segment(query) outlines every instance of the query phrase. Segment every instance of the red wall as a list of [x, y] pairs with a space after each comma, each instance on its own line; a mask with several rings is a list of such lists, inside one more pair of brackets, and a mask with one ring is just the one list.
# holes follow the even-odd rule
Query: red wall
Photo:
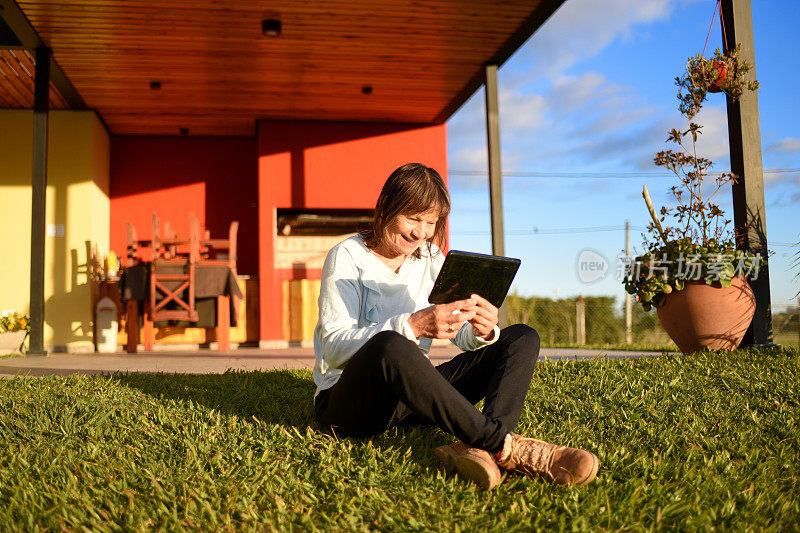
[[[446, 178], [446, 125], [428, 126], [401, 124], [293, 121], [261, 121], [258, 128], [259, 271], [260, 287], [260, 340], [282, 340], [282, 281], [289, 273], [274, 269], [274, 238], [277, 232], [275, 214], [277, 208], [373, 208], [383, 183], [394, 169], [409, 162], [419, 162], [435, 168]], [[318, 274], [309, 272], [309, 277]]]
[[151, 236], [151, 214], [155, 210], [163, 220], [169, 220], [178, 233], [188, 234], [189, 214], [192, 210], [213, 236], [226, 236], [230, 220], [240, 220], [238, 273], [259, 276], [260, 340], [282, 340], [282, 280], [299, 277], [319, 277], [319, 271], [298, 272], [275, 269], [276, 208], [373, 208], [383, 182], [394, 169], [408, 162], [420, 162], [436, 168], [446, 179], [446, 127], [402, 124], [294, 121], [260, 121], [256, 138], [143, 137], [117, 136], [111, 138], [111, 246], [120, 256], [125, 254], [125, 221], [132, 221], [142, 239]]
[[238, 238], [238, 273], [251, 275], [258, 274], [258, 186], [257, 143], [255, 138], [150, 137], [114, 136], [111, 140], [111, 248], [124, 259], [126, 245], [125, 222], [130, 221], [136, 228], [140, 238], [151, 237], [151, 214], [156, 211], [163, 222], [168, 220], [179, 234], [189, 235], [189, 213], [194, 212], [201, 224], [210, 231], [213, 237], [227, 237], [230, 222], [237, 219], [240, 223]]

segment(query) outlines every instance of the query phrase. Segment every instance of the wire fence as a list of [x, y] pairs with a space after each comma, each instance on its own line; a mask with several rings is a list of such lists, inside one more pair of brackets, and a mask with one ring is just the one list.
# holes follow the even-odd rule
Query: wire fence
[[800, 300], [796, 303], [788, 304], [780, 304], [772, 306], [772, 321], [774, 342], [783, 346], [788, 346], [800, 348], [800, 327], [798, 324], [798, 313], [800, 310]]
[[[527, 323], [539, 331], [542, 347], [599, 347], [661, 350], [666, 349], [678, 350], [662, 327], [655, 311], [647, 313], [635, 301], [631, 306], [630, 328], [627, 327], [624, 298], [604, 297], [585, 297], [558, 299], [539, 297], [523, 297], [512, 293], [507, 300], [510, 323]], [[773, 306], [773, 322], [774, 342], [786, 346], [800, 348], [800, 333], [798, 329], [798, 304]]]

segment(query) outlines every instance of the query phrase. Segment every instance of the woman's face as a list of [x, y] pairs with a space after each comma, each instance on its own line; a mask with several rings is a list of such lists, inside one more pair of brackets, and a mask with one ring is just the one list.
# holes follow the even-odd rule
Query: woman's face
[[410, 255], [434, 235], [439, 215], [439, 208], [433, 208], [425, 212], [407, 215], [397, 215], [386, 227], [386, 244], [388, 249], [395, 253], [402, 255]]

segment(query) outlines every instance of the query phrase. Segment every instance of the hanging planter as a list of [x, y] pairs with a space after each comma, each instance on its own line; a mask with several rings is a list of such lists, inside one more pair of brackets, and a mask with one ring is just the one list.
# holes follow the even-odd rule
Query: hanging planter
[[728, 72], [728, 67], [726, 63], [722, 61], [713, 61], [712, 66], [712, 71], [714, 75], [714, 81], [708, 86], [708, 92], [713, 93], [722, 92], [727, 80]]
[[686, 73], [675, 80], [679, 88], [680, 112], [690, 119], [699, 112], [708, 93], [724, 92], [734, 101], [738, 100], [746, 90], [756, 91], [759, 87], [759, 83], [755, 80], [749, 80], [746, 75], [752, 68], [750, 64], [739, 57], [740, 46], [725, 54], [721, 53], [719, 49], [716, 50], [713, 58], [705, 59], [699, 54], [687, 61]]
[[759, 83], [755, 80], [748, 80], [746, 76], [752, 66], [745, 60], [739, 58], [740, 45], [722, 54], [718, 48], [711, 59], [704, 59], [705, 52], [717, 12], [720, 11], [720, 21], [724, 41], [728, 40], [725, 34], [725, 24], [722, 18], [721, 1], [717, 0], [708, 35], [702, 52], [687, 61], [686, 74], [675, 79], [679, 89], [680, 113], [691, 120], [699, 112], [708, 93], [724, 92], [734, 101], [738, 100], [742, 95], [745, 89], [753, 91], [759, 89]]

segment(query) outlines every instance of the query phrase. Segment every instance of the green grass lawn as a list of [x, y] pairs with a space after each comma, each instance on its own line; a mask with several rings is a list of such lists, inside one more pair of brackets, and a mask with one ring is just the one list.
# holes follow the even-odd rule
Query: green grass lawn
[[546, 529], [579, 530], [707, 529], [736, 530], [797, 530], [800, 516], [800, 356], [792, 350], [756, 352], [744, 351], [628, 360], [544, 363], [538, 365], [518, 432], [595, 451], [602, 462], [598, 479], [587, 487], [561, 487], [511, 476], [490, 493], [439, 469], [431, 449], [452, 440], [434, 427], [392, 431], [372, 441], [341, 440], [319, 431], [311, 419], [312, 382], [308, 371], [230, 372], [223, 375], [136, 375], [0, 380], [0, 530], [16, 530], [285, 529], [475, 530]]

